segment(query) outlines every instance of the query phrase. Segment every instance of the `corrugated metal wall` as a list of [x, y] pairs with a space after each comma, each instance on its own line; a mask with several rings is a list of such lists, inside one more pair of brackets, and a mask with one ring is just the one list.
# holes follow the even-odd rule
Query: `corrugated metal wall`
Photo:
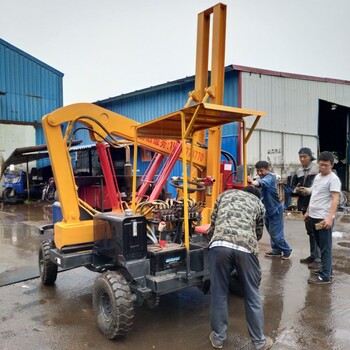
[[[63, 104], [63, 88], [62, 83], [63, 73], [62, 73], [10, 44], [0, 38], [0, 123], [15, 124], [34, 125], [36, 131], [35, 144], [41, 144], [45, 143], [42, 129], [40, 125], [41, 119], [44, 115], [62, 106]], [[24, 143], [25, 139], [17, 138], [17, 147], [26, 146], [30, 146]]]
[[6, 42], [0, 39], [0, 89], [1, 93], [0, 98], [0, 121], [27, 123], [40, 122], [42, 116], [62, 106], [63, 102], [62, 81], [63, 74]]
[[282, 167], [289, 171], [293, 171], [300, 166], [297, 152], [303, 146], [311, 148], [317, 155], [318, 143], [318, 112], [320, 99], [334, 102], [344, 105], [350, 105], [350, 85], [322, 81], [273, 76], [248, 72], [242, 72], [242, 107], [260, 110], [266, 112], [266, 117], [262, 118], [251, 138], [248, 148], [248, 159], [251, 166], [260, 159], [270, 159], [275, 168], [282, 172]]
[[170, 85], [166, 84], [161, 85], [154, 88], [152, 87], [143, 90], [101, 101], [95, 102], [98, 105], [128, 117], [141, 123], [151, 120], [179, 109], [183, 107], [187, 100], [189, 91], [193, 90], [193, 79], [185, 79]]

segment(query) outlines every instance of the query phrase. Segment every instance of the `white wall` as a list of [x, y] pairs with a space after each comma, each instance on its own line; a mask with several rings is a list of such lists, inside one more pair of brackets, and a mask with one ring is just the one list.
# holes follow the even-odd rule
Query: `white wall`
[[[11, 154], [14, 150], [16, 148], [20, 147], [35, 146], [36, 144], [35, 130], [33, 126], [22, 125], [6, 124], [0, 124], [0, 166], [2, 166], [1, 161], [1, 157], [5, 161]], [[1, 179], [0, 186], [0, 193], [2, 193], [2, 183], [3, 179]], [[29, 163], [29, 167], [35, 166], [35, 162]], [[26, 170], [26, 164], [22, 164], [23, 170], [27, 171]]]
[[[248, 164], [253, 165], [259, 160], [268, 160], [268, 156], [277, 171], [281, 176], [283, 171], [292, 172], [299, 166], [298, 151], [301, 147], [310, 147], [316, 156], [318, 148], [318, 111], [320, 99], [346, 106], [350, 104], [350, 85], [340, 83], [317, 81], [268, 75], [246, 72], [242, 72], [242, 108], [252, 109], [265, 112], [266, 116], [261, 118], [248, 144]], [[251, 121], [247, 121], [247, 128], [251, 125]]]

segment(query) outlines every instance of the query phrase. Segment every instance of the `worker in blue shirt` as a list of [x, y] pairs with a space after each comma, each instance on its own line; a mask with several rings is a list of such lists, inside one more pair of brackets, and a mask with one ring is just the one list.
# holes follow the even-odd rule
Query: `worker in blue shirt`
[[265, 220], [265, 226], [270, 236], [271, 250], [272, 251], [264, 253], [266, 257], [277, 257], [287, 261], [291, 257], [292, 251], [284, 237], [284, 228], [283, 207], [280, 201], [278, 193], [276, 176], [269, 171], [269, 163], [266, 161], [258, 161], [255, 166], [258, 177], [259, 178], [253, 179], [249, 176], [247, 177], [248, 183], [260, 188], [262, 192], [262, 201], [266, 209]]

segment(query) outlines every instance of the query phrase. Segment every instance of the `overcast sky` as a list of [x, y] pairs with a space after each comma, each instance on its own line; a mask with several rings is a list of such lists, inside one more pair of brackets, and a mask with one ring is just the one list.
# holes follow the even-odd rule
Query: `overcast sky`
[[[0, 37], [51, 66], [64, 73], [64, 104], [79, 102], [92, 102], [193, 75], [195, 71], [197, 14], [219, 2], [211, 0], [0, 0]], [[350, 80], [350, 47], [349, 43], [350, 29], [350, 0], [231, 0], [223, 1], [227, 6], [226, 51], [225, 65], [234, 64], [286, 72]]]

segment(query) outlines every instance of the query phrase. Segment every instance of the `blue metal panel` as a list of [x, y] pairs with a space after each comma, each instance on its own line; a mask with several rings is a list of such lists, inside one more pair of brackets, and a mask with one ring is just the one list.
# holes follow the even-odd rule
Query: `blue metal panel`
[[[230, 69], [226, 69], [225, 75], [224, 96], [224, 105], [229, 106], [238, 107], [238, 72]], [[223, 136], [237, 136], [237, 127], [236, 123], [232, 123], [234, 124], [224, 125], [222, 131]]]
[[[46, 143], [41, 125], [41, 120], [43, 116], [60, 107], [63, 105], [63, 89], [62, 82], [63, 74], [55, 69], [1, 39], [0, 40], [0, 121], [12, 123], [25, 124], [33, 124], [36, 128], [36, 144], [38, 145]], [[43, 167], [50, 164], [49, 159], [44, 159], [37, 162], [37, 167]]]
[[106, 108], [142, 123], [183, 108], [188, 98], [188, 92], [193, 90], [194, 86], [194, 81], [193, 78], [182, 84], [172, 85], [164, 84], [156, 88], [149, 88], [129, 94], [120, 96], [102, 101], [95, 102], [97, 105]]
[[223, 150], [229, 153], [237, 160], [237, 156], [238, 140], [238, 136], [237, 134], [235, 135], [227, 135], [222, 137], [222, 150]]
[[[97, 105], [106, 108], [142, 123], [167, 114], [183, 108], [188, 98], [188, 93], [194, 89], [194, 76], [187, 78], [148, 88], [142, 90], [96, 102]], [[224, 104], [230, 106], [238, 106], [238, 72], [228, 66], [225, 73]], [[231, 135], [237, 133], [237, 127], [230, 125], [223, 126], [223, 135]]]
[[[42, 126], [41, 125], [37, 127], [36, 128], [36, 145], [39, 145], [46, 144], [46, 142]], [[37, 161], [37, 168], [40, 168], [45, 167], [51, 164], [49, 158], [45, 158]]]
[[63, 104], [63, 92], [62, 81], [63, 73], [60, 72], [1, 39], [0, 40], [0, 121], [30, 124], [38, 122], [39, 124], [44, 115], [62, 106]]

